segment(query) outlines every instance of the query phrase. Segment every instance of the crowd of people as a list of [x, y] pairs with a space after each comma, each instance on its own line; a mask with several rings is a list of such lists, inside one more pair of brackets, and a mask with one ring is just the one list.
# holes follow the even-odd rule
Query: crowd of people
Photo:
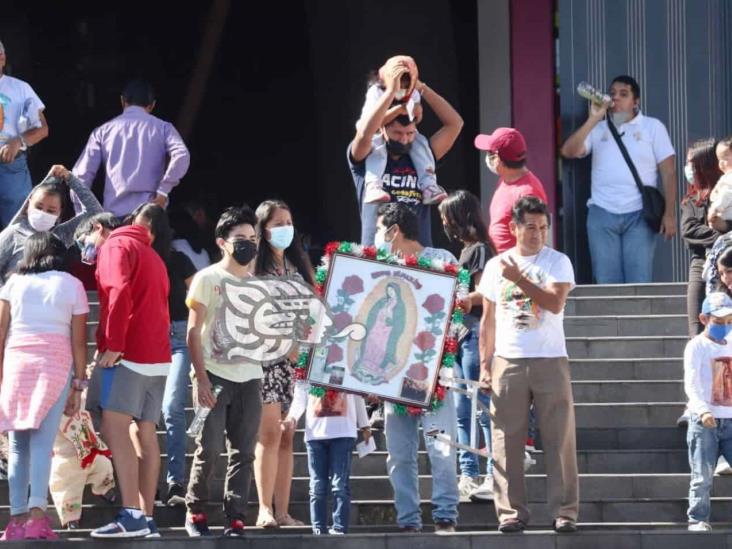
[[[159, 537], [154, 518], [155, 499], [171, 506], [186, 506], [185, 529], [190, 536], [211, 536], [208, 519], [216, 460], [225, 452], [227, 463], [223, 489], [224, 535], [243, 536], [252, 477], [259, 497], [256, 527], [305, 526], [289, 512], [295, 430], [303, 414], [310, 481], [310, 524], [314, 535], [348, 533], [351, 458], [356, 440], [373, 436], [363, 397], [339, 392], [326, 403], [308, 393], [306, 382], [296, 382], [297, 345], [276, 360], [251, 361], [241, 354], [224, 324], [229, 305], [226, 288], [261, 279], [292, 280], [313, 287], [316, 277], [286, 202], [266, 199], [254, 211], [244, 204], [226, 208], [212, 229], [196, 204], [168, 209], [170, 195], [189, 167], [189, 151], [173, 125], [152, 115], [156, 100], [150, 84], [131, 80], [121, 93], [122, 114], [94, 130], [73, 170], [54, 165], [42, 183], [32, 188], [26, 160], [27, 149], [48, 135], [43, 103], [28, 84], [4, 74], [5, 50], [0, 43], [0, 217], [5, 226], [0, 236], [0, 429], [9, 435], [8, 464], [11, 517], [2, 539], [55, 539], [47, 511], [49, 483], [63, 526], [79, 527], [83, 486], [122, 506], [114, 520], [91, 531], [92, 538]], [[480, 384], [484, 411], [473, 419], [469, 397], [448, 391], [443, 406], [415, 415], [400, 415], [392, 402], [380, 402], [386, 442], [387, 464], [400, 532], [423, 530], [418, 478], [419, 437], [423, 435], [431, 470], [432, 517], [436, 534], [455, 532], [461, 500], [494, 500], [500, 532], [522, 532], [530, 521], [524, 477], [538, 426], [545, 456], [548, 505], [556, 532], [576, 531], [579, 506], [574, 410], [563, 324], [564, 305], [575, 282], [570, 258], [547, 245], [551, 218], [543, 185], [527, 166], [528, 145], [519, 130], [505, 127], [475, 138], [475, 149], [485, 152], [485, 165], [500, 178], [489, 205], [490, 224], [485, 223], [480, 199], [466, 190], [448, 192], [437, 183], [436, 163], [450, 151], [463, 127], [462, 117], [440, 94], [422, 81], [413, 58], [396, 55], [373, 75], [347, 156], [361, 219], [361, 242], [399, 257], [413, 257], [458, 264], [470, 273], [469, 292], [454, 301], [466, 318], [455, 367], [456, 378]], [[728, 239], [732, 195], [722, 174], [732, 172], [731, 140], [697, 142], [689, 149], [686, 173], [690, 191], [682, 201], [682, 234], [690, 244], [689, 326], [691, 341], [685, 361], [692, 477], [689, 518], [694, 528], [708, 527], [710, 464], [724, 444], [726, 422], [732, 421], [732, 393], [716, 386], [730, 368], [726, 337], [732, 327], [732, 239]], [[644, 220], [641, 193], [617, 146], [608, 138], [608, 118], [620, 131], [645, 185], [655, 186], [660, 173], [667, 200], [659, 232], [670, 238], [676, 232], [674, 152], [662, 123], [639, 112], [639, 84], [623, 75], [610, 85], [611, 102], [591, 107], [589, 118], [561, 147], [566, 158], [593, 155], [588, 227], [595, 278], [606, 283], [649, 281], [656, 234]], [[186, 474], [186, 405], [190, 394], [196, 408], [209, 410], [196, 437], [193, 463]], [[86, 336], [89, 308], [85, 289], [97, 289], [100, 307], [93, 362], [87, 366]], [[460, 249], [460, 257], [432, 245], [431, 220], [435, 206], [448, 239]], [[156, 430], [164, 424], [167, 453], [167, 492], [157, 493], [162, 458]], [[478, 448], [467, 452], [472, 422], [477, 420], [488, 460], [482, 472]], [[423, 136], [417, 128], [428, 107], [442, 125], [431, 137]], [[437, 428], [464, 449], [443, 448], [426, 431]], [[89, 188], [100, 168], [106, 177], [102, 204]], [[711, 358], [714, 377], [700, 367]], [[333, 497], [332, 520], [327, 515], [329, 494]]]

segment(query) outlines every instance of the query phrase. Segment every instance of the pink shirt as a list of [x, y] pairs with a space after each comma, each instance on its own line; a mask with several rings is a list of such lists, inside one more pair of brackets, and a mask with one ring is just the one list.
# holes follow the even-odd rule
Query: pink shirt
[[509, 225], [511, 219], [513, 205], [521, 198], [528, 196], [535, 196], [547, 203], [547, 198], [542, 183], [532, 172], [528, 171], [524, 176], [510, 183], [500, 180], [492, 198], [489, 211], [490, 218], [489, 235], [498, 253], [505, 251], [515, 246], [516, 240], [510, 232]]

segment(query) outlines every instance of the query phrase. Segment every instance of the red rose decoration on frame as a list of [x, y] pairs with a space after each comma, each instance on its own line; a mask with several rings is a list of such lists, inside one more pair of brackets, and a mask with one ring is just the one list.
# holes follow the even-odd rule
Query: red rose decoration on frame
[[325, 247], [325, 255], [329, 257], [333, 255], [338, 249], [340, 245], [340, 242], [329, 242]]
[[442, 311], [445, 305], [445, 301], [443, 297], [438, 294], [430, 294], [422, 305], [430, 314], [430, 315], [434, 315], [438, 312]]
[[363, 249], [363, 256], [368, 259], [374, 259], [376, 258], [377, 250], [375, 246], [365, 246]]
[[417, 266], [418, 262], [417, 256], [413, 255], [408, 255], [404, 258], [405, 264], [406, 266], [413, 267]]
[[458, 343], [456, 338], [449, 337], [451, 338], [445, 338], [444, 349], [446, 353], [457, 353], [458, 347]]
[[458, 273], [458, 269], [457, 265], [450, 263], [445, 263], [444, 267], [444, 271], [449, 274], [457, 275]]
[[345, 278], [343, 283], [342, 288], [349, 296], [364, 292], [363, 280], [358, 276], [352, 275]]
[[433, 349], [435, 345], [435, 336], [431, 333], [426, 331], [422, 331], [415, 338], [414, 342], [419, 349], [424, 352], [429, 349]]

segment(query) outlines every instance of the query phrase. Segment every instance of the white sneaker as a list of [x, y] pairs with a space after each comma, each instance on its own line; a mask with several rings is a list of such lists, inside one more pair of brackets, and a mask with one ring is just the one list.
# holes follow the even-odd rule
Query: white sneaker
[[701, 532], [712, 531], [711, 525], [706, 522], [702, 521], [698, 522], [689, 523], [688, 527], [688, 531]]
[[724, 457], [725, 456], [719, 456], [719, 457], [715, 471], [715, 474], [720, 475], [732, 475], [732, 469]]
[[526, 451], [525, 450], [524, 463], [524, 471], [527, 472], [532, 466], [536, 465], [536, 460], [534, 460], [530, 453]]
[[479, 477], [473, 477], [461, 476], [458, 484], [458, 488], [460, 497], [460, 501], [465, 502], [470, 501], [470, 497], [475, 491], [479, 489], [480, 485], [478, 483]]
[[470, 494], [470, 499], [473, 501], [489, 501], [493, 500], [493, 477], [490, 475], [486, 475], [483, 482], [479, 486], [479, 487]]
[[364, 203], [371, 203], [390, 202], [391, 198], [390, 194], [384, 191], [380, 184], [377, 182], [370, 182], [365, 185], [364, 198], [363, 197]]
[[422, 193], [423, 199], [422, 201], [424, 205], [429, 205], [438, 204], [444, 200], [447, 196], [447, 192], [441, 186], [434, 184], [422, 189]]

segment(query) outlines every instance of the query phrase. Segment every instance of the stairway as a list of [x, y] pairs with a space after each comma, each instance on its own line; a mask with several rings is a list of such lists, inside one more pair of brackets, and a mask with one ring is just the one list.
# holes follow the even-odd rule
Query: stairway
[[[537, 464], [526, 476], [533, 526], [540, 529], [511, 540], [510, 547], [651, 547], [662, 544], [666, 548], [696, 543], [685, 530], [689, 475], [684, 430], [675, 427], [684, 403], [682, 355], [686, 343], [685, 284], [652, 284], [621, 286], [580, 286], [573, 291], [567, 303], [565, 324], [576, 407], [581, 506], [580, 511], [580, 533], [562, 537], [546, 531], [551, 520], [546, 509], [546, 482], [542, 451], [536, 453]], [[376, 433], [377, 452], [361, 460], [354, 456], [352, 472], [352, 532], [358, 535], [348, 537], [348, 543], [376, 543], [391, 546], [389, 533], [396, 531], [392, 492], [385, 469], [385, 447], [382, 433]], [[495, 534], [496, 519], [493, 504], [465, 503], [460, 505], [460, 531], [473, 533], [445, 538], [439, 544], [464, 546], [479, 537], [481, 546], [507, 547], [507, 537]], [[307, 462], [302, 431], [297, 432], [291, 515], [308, 521]], [[711, 522], [729, 521], [729, 509], [732, 498], [732, 477], [715, 478]], [[156, 509], [155, 518], [165, 537], [182, 535], [183, 509], [160, 506]], [[94, 527], [113, 517], [116, 510], [94, 496], [87, 497], [82, 525], [86, 528]], [[420, 484], [425, 531], [430, 531], [430, 479], [426, 453], [421, 447], [419, 459]], [[276, 536], [252, 528], [252, 538], [290, 543], [282, 534], [296, 535], [302, 545], [319, 543], [306, 535], [307, 529], [281, 529]], [[220, 458], [211, 495], [220, 501], [223, 485], [224, 457]], [[722, 547], [727, 546], [727, 534], [716, 531], [701, 538]], [[7, 491], [0, 488], [0, 524], [8, 520]], [[220, 505], [210, 505], [209, 522], [216, 526], [222, 520]], [[256, 519], [256, 492], [252, 486], [249, 523]], [[89, 334], [94, 332], [97, 315], [92, 311]], [[165, 440], [160, 431], [161, 448], [164, 454]], [[197, 547], [208, 547], [207, 542], [195, 542]], [[164, 471], [161, 475], [161, 492], [164, 488]]]

